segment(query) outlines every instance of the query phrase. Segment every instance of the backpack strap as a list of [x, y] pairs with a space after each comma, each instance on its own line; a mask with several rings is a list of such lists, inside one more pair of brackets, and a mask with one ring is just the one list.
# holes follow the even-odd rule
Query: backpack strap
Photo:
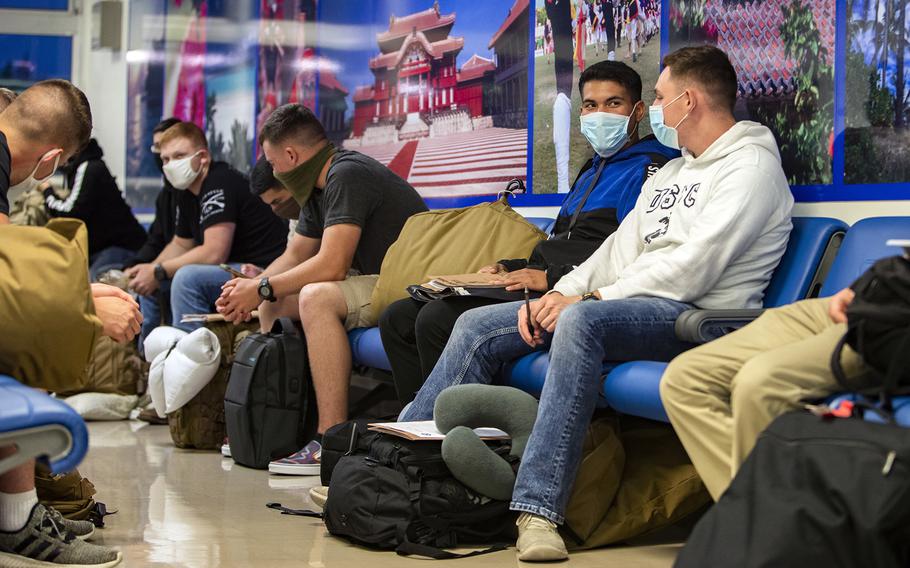
[[273, 509], [279, 511], [284, 515], [288, 515], [308, 517], [322, 519], [324, 514], [310, 510], [296, 509], [292, 509], [282, 506], [281, 503], [271, 502], [266, 504], [267, 508]]
[[577, 222], [578, 218], [584, 207], [589, 197], [598, 181], [605, 166], [608, 160], [606, 159], [602, 159], [599, 165], [578, 206], [572, 216], [568, 227], [566, 231], [567, 238], [570, 238], [572, 230]]
[[508, 549], [508, 544], [495, 544], [485, 549], [473, 551], [468, 553], [454, 553], [443, 549], [422, 544], [414, 543], [408, 540], [404, 540], [395, 550], [398, 555], [405, 556], [413, 555], [426, 557], [438, 560], [443, 560], [465, 558], [473, 557], [501, 551]]

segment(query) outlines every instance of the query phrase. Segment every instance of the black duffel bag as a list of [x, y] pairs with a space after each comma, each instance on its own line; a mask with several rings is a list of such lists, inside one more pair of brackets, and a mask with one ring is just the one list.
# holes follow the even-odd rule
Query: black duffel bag
[[[502, 550], [515, 540], [517, 514], [509, 510], [509, 503], [488, 498], [473, 492], [453, 477], [443, 460], [440, 441], [410, 441], [390, 435], [364, 431], [362, 422], [327, 432], [326, 438], [349, 439], [349, 451], [336, 460], [329, 455], [331, 464], [323, 462], [323, 479], [330, 479], [328, 498], [324, 508], [324, 521], [329, 532], [359, 545], [377, 549], [393, 550], [402, 555], [418, 555], [438, 559], [462, 558]], [[443, 549], [464, 545], [491, 545], [486, 549], [464, 554], [451, 553]], [[491, 442], [494, 451], [507, 458], [510, 446], [501, 442]]]
[[305, 341], [302, 334], [289, 318], [281, 318], [275, 322], [272, 332], [251, 334], [240, 344], [235, 355], [224, 400], [226, 426], [232, 457], [236, 463], [252, 468], [266, 469], [271, 461], [291, 455], [302, 448], [315, 436], [318, 422], [315, 396], [310, 375]]
[[[831, 366], [834, 376], [847, 391], [857, 391], [878, 398], [876, 410], [887, 415], [892, 411], [892, 396], [906, 392], [910, 386], [910, 260], [899, 256], [879, 260], [856, 281], [851, 286], [856, 296], [847, 308], [847, 332], [835, 349], [832, 355]], [[877, 380], [872, 380], [867, 376], [863, 376], [863, 386], [851, 384], [846, 378], [841, 365], [841, 354], [845, 345], [852, 347], [875, 373]]]
[[874, 423], [855, 418], [822, 418], [805, 411], [794, 411], [778, 417], [760, 436], [755, 447], [722, 497], [697, 525], [676, 561], [675, 568], [803, 568], [816, 566], [877, 568], [910, 567], [910, 431], [897, 425]]

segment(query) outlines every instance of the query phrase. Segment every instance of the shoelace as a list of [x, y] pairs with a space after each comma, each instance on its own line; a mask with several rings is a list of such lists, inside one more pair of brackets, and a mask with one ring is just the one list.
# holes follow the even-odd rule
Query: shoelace
[[557, 526], [550, 521], [542, 517], [528, 514], [520, 523], [523, 529], [536, 528], [551, 530]]
[[76, 539], [75, 534], [68, 530], [56, 521], [53, 514], [45, 507], [39, 524], [43, 532], [45, 532], [58, 540], [62, 540], [66, 545]]

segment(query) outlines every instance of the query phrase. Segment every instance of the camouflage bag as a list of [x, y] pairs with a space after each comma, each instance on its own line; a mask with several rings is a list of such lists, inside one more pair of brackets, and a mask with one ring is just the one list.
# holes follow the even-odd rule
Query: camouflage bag
[[226, 435], [224, 412], [224, 397], [236, 347], [250, 332], [258, 330], [259, 324], [255, 321], [235, 326], [229, 322], [208, 322], [204, 325], [217, 336], [221, 347], [221, 359], [218, 370], [213, 378], [189, 403], [172, 413], [168, 414], [168, 422], [173, 442], [178, 448], [208, 450], [220, 450]]
[[53, 474], [47, 466], [38, 461], [35, 471], [35, 484], [39, 501], [46, 507], [52, 507], [58, 511], [66, 518], [72, 520], [90, 520], [95, 526], [100, 528], [104, 526], [104, 517], [108, 514], [104, 503], [96, 502], [93, 497], [96, 493], [94, 485], [76, 470], [60, 475]]

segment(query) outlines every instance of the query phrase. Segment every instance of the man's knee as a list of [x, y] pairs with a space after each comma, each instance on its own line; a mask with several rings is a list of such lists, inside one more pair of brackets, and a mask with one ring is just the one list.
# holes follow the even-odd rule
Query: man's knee
[[305, 323], [309, 319], [331, 313], [342, 317], [346, 309], [344, 298], [339, 286], [332, 282], [307, 284], [299, 293], [299, 310], [301, 321]]
[[776, 359], [773, 353], [764, 353], [748, 359], [734, 378], [731, 391], [731, 404], [734, 409], [745, 404], [754, 405], [762, 404], [773, 394], [770, 386], [775, 376], [780, 372], [782, 363]]
[[431, 334], [435, 336], [443, 335], [447, 336], [450, 334], [455, 323], [458, 319], [457, 315], [453, 314], [453, 307], [446, 304], [444, 300], [438, 301], [430, 302], [423, 307], [417, 315], [414, 326], [416, 335], [421, 336], [425, 334]]
[[173, 294], [179, 294], [185, 290], [193, 288], [197, 286], [201, 275], [212, 267], [205, 265], [192, 264], [194, 265], [186, 265], [178, 269], [173, 276], [171, 288]]
[[397, 336], [413, 338], [416, 320], [422, 311], [413, 305], [413, 300], [407, 299], [403, 299], [392, 303], [383, 311], [378, 320], [378, 325], [383, 333], [391, 333]]

